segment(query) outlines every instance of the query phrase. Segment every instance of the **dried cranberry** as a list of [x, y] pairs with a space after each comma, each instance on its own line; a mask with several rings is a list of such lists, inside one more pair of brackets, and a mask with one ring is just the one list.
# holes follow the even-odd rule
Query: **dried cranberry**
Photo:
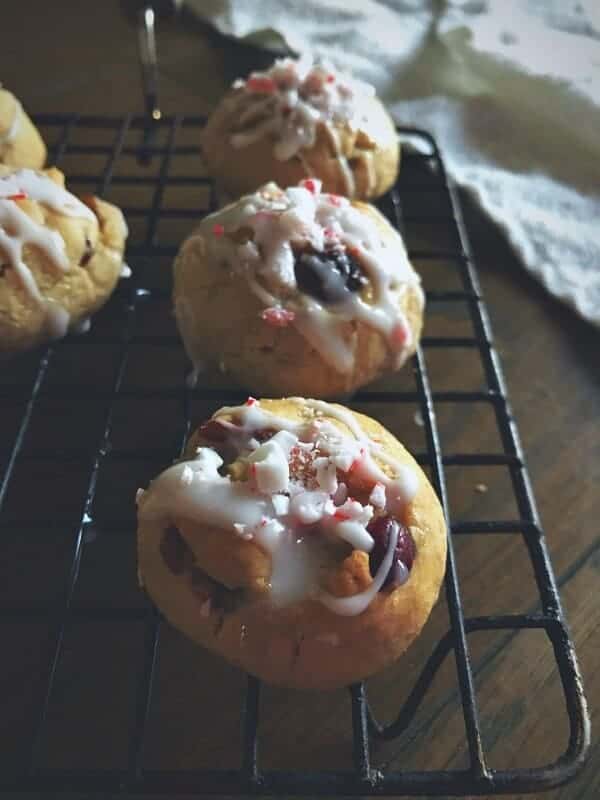
[[228, 437], [228, 432], [225, 426], [218, 421], [210, 418], [209, 420], [201, 424], [198, 430], [198, 434], [202, 439], [213, 442], [220, 442], [225, 441]]
[[277, 429], [269, 427], [257, 430], [252, 433], [253, 438], [254, 438], [261, 444], [270, 439], [277, 433]]
[[85, 240], [85, 248], [79, 263], [79, 266], [84, 267], [88, 264], [92, 257], [94, 253], [94, 249], [92, 245], [91, 241], [86, 235]]
[[199, 436], [203, 439], [210, 442], [224, 442], [228, 438], [229, 432], [226, 426], [219, 421], [214, 419], [210, 419], [201, 425], [198, 430]]
[[349, 292], [357, 292], [368, 282], [358, 262], [348, 251], [340, 248], [332, 248], [321, 252], [310, 250], [304, 250], [295, 254], [295, 263], [294, 268], [297, 285], [301, 291], [325, 303], [338, 303], [347, 298]]
[[398, 536], [393, 561], [382, 588], [387, 587], [393, 582], [396, 564], [399, 560], [410, 572], [416, 553], [416, 547], [412, 536], [407, 528], [389, 516], [381, 516], [373, 518], [366, 528], [374, 540], [374, 546], [369, 556], [369, 566], [372, 577], [374, 576], [384, 560], [388, 548], [389, 540], [393, 525], [398, 525]]
[[170, 526], [164, 533], [160, 543], [160, 551], [164, 561], [168, 568], [174, 575], [178, 576], [183, 574], [188, 566], [192, 564], [192, 552], [176, 527]]

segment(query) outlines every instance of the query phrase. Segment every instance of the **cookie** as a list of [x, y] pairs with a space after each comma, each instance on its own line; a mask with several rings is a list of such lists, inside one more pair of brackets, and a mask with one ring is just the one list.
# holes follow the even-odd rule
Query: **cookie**
[[312, 177], [322, 181], [325, 191], [365, 200], [380, 196], [393, 184], [397, 176], [400, 153], [398, 139], [393, 121], [369, 85], [336, 71], [331, 65], [304, 58], [297, 60], [287, 58], [277, 61], [268, 71], [252, 73], [247, 80], [237, 80], [210, 117], [202, 135], [202, 148], [208, 168], [220, 186], [233, 197], [253, 191], [267, 181], [273, 180], [283, 187], [295, 185], [303, 178]]
[[5, 356], [34, 347], [45, 341], [62, 337], [69, 329], [85, 327], [89, 317], [108, 299], [120, 276], [128, 274], [128, 268], [122, 262], [127, 229], [122, 213], [118, 208], [96, 197], [85, 197], [83, 202], [64, 188], [64, 176], [56, 169], [38, 171], [0, 166], [0, 356]]
[[421, 332], [424, 300], [419, 277], [410, 264], [401, 237], [373, 206], [321, 191], [320, 182], [310, 179], [285, 191], [271, 183], [205, 219], [182, 246], [174, 264], [174, 307], [177, 321], [188, 355], [199, 370], [215, 365], [255, 394], [342, 397], [387, 371], [400, 368], [415, 349]]
[[138, 494], [138, 573], [145, 589], [170, 622], [190, 638], [265, 681], [287, 687], [321, 689], [341, 687], [374, 674], [395, 661], [419, 634], [438, 596], [445, 569], [446, 529], [440, 504], [424, 473], [403, 446], [378, 422], [339, 405], [300, 398], [257, 401], [250, 397], [245, 405], [220, 409], [190, 437], [184, 460], [167, 469]]
[[18, 99], [12, 93], [0, 87], [0, 164], [16, 167], [27, 167], [35, 169], [40, 169], [44, 166], [47, 154], [45, 145], [38, 131], [24, 110]]

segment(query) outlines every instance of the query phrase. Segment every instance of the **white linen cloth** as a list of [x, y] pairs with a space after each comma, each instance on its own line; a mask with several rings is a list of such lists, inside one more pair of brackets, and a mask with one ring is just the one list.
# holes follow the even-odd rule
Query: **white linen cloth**
[[184, 0], [193, 12], [222, 32], [276, 50], [310, 51], [330, 58], [337, 65], [374, 84], [398, 122], [430, 129], [441, 147], [451, 178], [471, 193], [487, 214], [502, 228], [526, 268], [538, 278], [549, 291], [572, 306], [586, 319], [600, 325], [600, 0], [329, 0]]

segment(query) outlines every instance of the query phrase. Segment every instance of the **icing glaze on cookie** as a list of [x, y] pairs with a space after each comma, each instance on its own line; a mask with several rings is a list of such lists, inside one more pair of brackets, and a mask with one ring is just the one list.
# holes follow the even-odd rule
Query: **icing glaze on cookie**
[[[139, 520], [160, 535], [179, 518], [235, 532], [246, 540], [252, 540], [271, 555], [271, 600], [282, 607], [306, 596], [314, 597], [337, 614], [351, 616], [362, 613], [385, 583], [403, 583], [411, 565], [405, 565], [400, 581], [396, 547], [401, 526], [394, 522], [371, 584], [366, 590], [346, 598], [333, 597], [319, 586], [325, 536], [343, 541], [352, 549], [370, 553], [375, 543], [368, 526], [384, 514], [400, 516], [418, 491], [418, 477], [413, 470], [390, 456], [382, 460], [383, 447], [368, 436], [350, 411], [319, 401], [290, 398], [303, 412], [299, 422], [278, 416], [263, 409], [259, 402], [250, 397], [244, 406], [223, 408], [199, 430], [207, 446], [199, 447], [195, 458], [170, 467], [136, 496]], [[216, 450], [233, 449], [235, 465], [244, 474], [237, 481], [220, 470], [224, 461]], [[366, 498], [375, 492], [378, 508], [348, 496], [348, 483], [367, 487]], [[377, 461], [383, 460], [390, 469], [384, 471]], [[331, 421], [343, 423], [345, 430]]]
[[[402, 297], [410, 286], [423, 306], [423, 298], [419, 277], [410, 264], [401, 236], [392, 229], [384, 236], [373, 218], [353, 206], [346, 198], [321, 192], [321, 183], [313, 178], [283, 191], [272, 183], [205, 219], [197, 232], [204, 238], [209, 255], [245, 281], [264, 307], [261, 315], [265, 323], [278, 327], [293, 325], [320, 354], [324, 360], [339, 373], [350, 373], [354, 368], [357, 336], [348, 332], [346, 322], [362, 322], [382, 334], [386, 341], [396, 368], [401, 366], [413, 348], [412, 332], [401, 306]], [[298, 263], [301, 253], [308, 250], [318, 262], [311, 267], [321, 281], [335, 280], [335, 292], [331, 292], [333, 303], [302, 291], [298, 283]], [[344, 276], [334, 268], [341, 257], [352, 259], [351, 271], [358, 264], [364, 277], [350, 284], [349, 272]], [[191, 309], [176, 308], [179, 323], [185, 328]]]
[[32, 301], [45, 310], [47, 330], [52, 338], [60, 338], [66, 334], [70, 320], [68, 312], [54, 300], [44, 298], [31, 271], [23, 258], [24, 247], [32, 246], [42, 251], [57, 271], [66, 273], [70, 267], [63, 238], [58, 232], [35, 221], [19, 207], [18, 200], [33, 200], [62, 215], [86, 219], [97, 227], [97, 221], [92, 211], [74, 196], [45, 175], [30, 169], [20, 169], [0, 177], [0, 259], [13, 269], [21, 286]]
[[28, 198], [46, 206], [60, 214], [85, 219], [96, 224], [96, 218], [90, 208], [85, 205], [76, 197], [43, 173], [30, 169], [19, 169], [0, 177], [0, 198], [22, 194]]
[[247, 80], [237, 80], [233, 87], [242, 91], [234, 98], [240, 113], [236, 117], [236, 132], [231, 135], [231, 145], [235, 148], [242, 148], [266, 136], [273, 137], [273, 155], [277, 160], [286, 161], [295, 156], [301, 159], [309, 176], [311, 172], [301, 152], [314, 147], [317, 136], [317, 127], [321, 124], [329, 140], [330, 146], [337, 159], [344, 177], [346, 194], [354, 195], [354, 180], [352, 171], [342, 151], [338, 130], [339, 126], [356, 130], [366, 123], [369, 112], [368, 102], [374, 97], [375, 92], [372, 86], [337, 71], [327, 62], [316, 63], [306, 56], [298, 60], [288, 58], [277, 60], [268, 71], [252, 73]]

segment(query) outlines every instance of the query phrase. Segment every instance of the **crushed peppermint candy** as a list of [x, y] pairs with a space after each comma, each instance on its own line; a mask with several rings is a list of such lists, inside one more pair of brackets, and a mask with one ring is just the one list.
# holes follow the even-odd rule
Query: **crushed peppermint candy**
[[266, 127], [263, 118], [255, 121], [251, 111], [240, 105], [240, 116], [247, 124], [230, 136], [232, 146], [238, 148], [244, 147], [260, 139], [268, 132], [274, 139], [274, 156], [283, 162], [291, 158], [300, 150], [314, 146], [317, 124], [344, 124], [357, 129], [367, 123], [369, 109], [368, 102], [375, 92], [372, 86], [335, 71], [331, 65], [325, 62], [314, 62], [310, 57], [303, 57], [298, 60], [289, 58], [276, 60], [270, 69], [262, 72], [253, 72], [245, 82], [238, 80], [234, 82], [233, 89], [244, 91], [249, 97], [256, 96], [256, 103], [264, 103], [264, 96], [268, 95], [270, 118]]
[[392, 330], [390, 335], [390, 339], [393, 345], [397, 347], [404, 347], [409, 339], [410, 332], [407, 326], [403, 324], [396, 324]]
[[0, 199], [5, 199], [13, 201], [21, 200], [29, 198], [27, 192], [18, 192], [16, 193], [5, 196], [0, 196]]
[[320, 491], [302, 491], [292, 497], [290, 501], [290, 514], [298, 520], [301, 524], [308, 525], [314, 524], [320, 521], [324, 516], [332, 516], [334, 512], [334, 505], [328, 493]]
[[319, 457], [314, 460], [314, 465], [316, 472], [316, 480], [319, 488], [331, 495], [335, 494], [338, 487], [337, 472], [335, 464], [327, 457]]
[[274, 80], [268, 77], [250, 77], [245, 84], [246, 88], [252, 92], [263, 94], [269, 94], [273, 93], [277, 90], [277, 86]]
[[[415, 553], [414, 544], [402, 522], [403, 506], [412, 499], [419, 480], [403, 463], [385, 459], [388, 467], [395, 465], [393, 479], [370, 456], [382, 448], [363, 432], [358, 421], [343, 409], [318, 401], [302, 400], [312, 412], [296, 421], [284, 419], [266, 411], [257, 399], [249, 397], [244, 404], [214, 417], [202, 427], [203, 435], [213, 446], [198, 448], [193, 459], [173, 465], [154, 481], [148, 490], [136, 492], [140, 518], [158, 516], [171, 521], [175, 513], [235, 532], [237, 536], [269, 553], [272, 557], [271, 600], [280, 606], [313, 592], [326, 606], [339, 613], [361, 613], [381, 587], [398, 586], [408, 579]], [[322, 545], [333, 536], [354, 549], [368, 554], [374, 585], [352, 597], [355, 602], [339, 604], [336, 599], [322, 594], [319, 583], [325, 552]], [[230, 453], [232, 448], [238, 453], [236, 461], [248, 466], [245, 471], [219, 471], [224, 462], [218, 451]], [[174, 505], [168, 505], [168, 492], [173, 492]], [[393, 565], [388, 556], [388, 550], [395, 553]], [[335, 421], [342, 421], [348, 434]]]
[[288, 514], [289, 510], [290, 501], [289, 497], [283, 494], [275, 494], [272, 498], [273, 507], [277, 516], [284, 516]]
[[273, 327], [286, 327], [294, 321], [295, 317], [295, 312], [276, 307], [271, 307], [261, 311], [261, 318], [266, 322]]
[[348, 498], [342, 506], [336, 508], [334, 514], [338, 519], [347, 520], [355, 520], [365, 526], [367, 525], [373, 515], [373, 508], [369, 505], [364, 506], [359, 502], [352, 498]]
[[317, 488], [317, 478], [315, 470], [315, 452], [302, 445], [302, 443], [299, 443], [291, 449], [289, 459], [290, 475], [293, 480], [301, 482], [306, 486], [310, 488]]
[[310, 179], [306, 179], [301, 181], [299, 185], [304, 188], [312, 194], [315, 195], [320, 193], [322, 183], [318, 180]]
[[386, 500], [385, 487], [379, 482], [374, 485], [369, 498], [369, 503], [373, 506], [378, 509], [384, 509], [386, 504]]

